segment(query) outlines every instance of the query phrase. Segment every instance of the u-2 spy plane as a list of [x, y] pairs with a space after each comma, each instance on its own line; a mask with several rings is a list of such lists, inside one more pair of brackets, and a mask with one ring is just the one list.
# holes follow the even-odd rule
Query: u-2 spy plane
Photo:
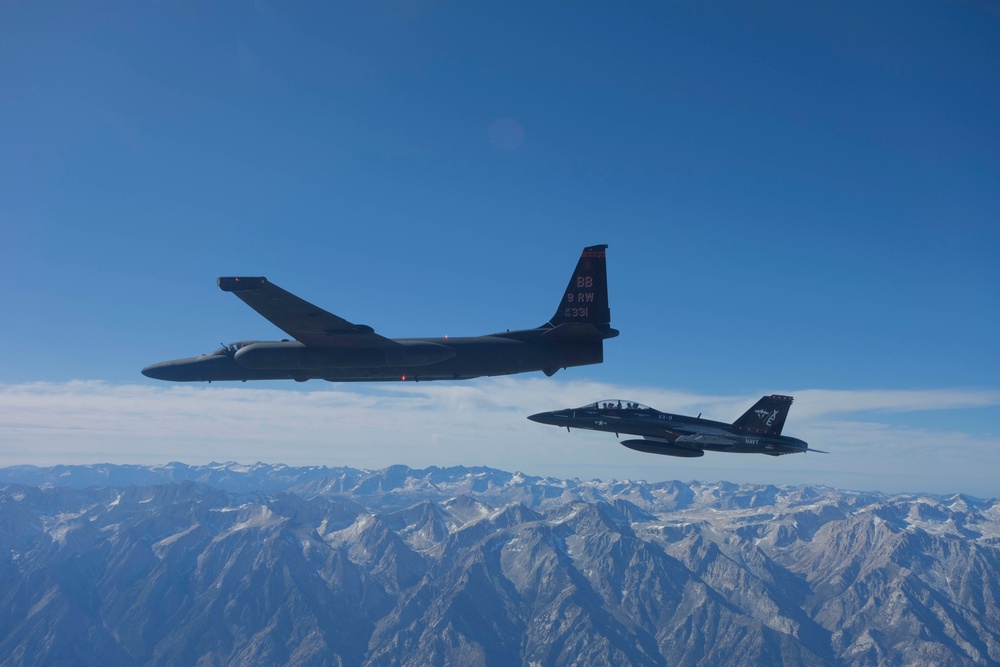
[[789, 396], [773, 395], [764, 397], [732, 424], [705, 419], [666, 413], [632, 401], [604, 400], [578, 408], [539, 413], [527, 417], [532, 421], [561, 427], [585, 429], [642, 436], [642, 439], [629, 439], [621, 442], [625, 447], [644, 452], [679, 457], [702, 457], [706, 450], [739, 453], [759, 453], [774, 456], [803, 452], [825, 452], [810, 448], [804, 441], [781, 434], [793, 398]]
[[234, 342], [206, 355], [156, 363], [141, 370], [146, 377], [169, 381], [236, 381], [290, 379], [298, 381], [322, 379], [334, 382], [455, 380], [538, 371], [550, 376], [562, 368], [602, 363], [604, 340], [619, 335], [611, 326], [606, 270], [606, 244], [585, 247], [553, 317], [540, 327], [472, 337], [414, 338], [390, 339], [377, 334], [371, 326], [349, 322], [282, 289], [262, 277], [218, 277], [217, 284], [224, 291], [232, 293], [295, 340]]

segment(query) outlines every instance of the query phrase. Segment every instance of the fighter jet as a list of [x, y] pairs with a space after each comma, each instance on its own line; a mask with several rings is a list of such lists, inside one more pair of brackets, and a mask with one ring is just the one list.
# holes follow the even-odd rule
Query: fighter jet
[[236, 381], [289, 379], [300, 381], [323, 379], [333, 382], [457, 380], [538, 371], [550, 376], [560, 369], [603, 362], [603, 341], [620, 333], [611, 327], [606, 272], [606, 244], [585, 247], [553, 317], [539, 327], [472, 337], [417, 338], [390, 339], [377, 334], [371, 326], [349, 322], [282, 289], [262, 277], [218, 277], [217, 284], [223, 291], [231, 292], [292, 338], [275, 341], [243, 341], [226, 344], [210, 354], [152, 364], [141, 370], [146, 377], [170, 381]]
[[610, 432], [642, 436], [642, 439], [630, 439], [620, 442], [626, 447], [643, 452], [679, 457], [702, 457], [706, 450], [737, 453], [759, 453], [774, 456], [803, 452], [828, 453], [809, 448], [803, 440], [780, 435], [793, 399], [789, 396], [773, 395], [762, 397], [757, 403], [732, 424], [662, 412], [636, 402], [615, 399], [600, 401], [578, 408], [539, 413], [527, 417], [532, 421], [551, 425]]

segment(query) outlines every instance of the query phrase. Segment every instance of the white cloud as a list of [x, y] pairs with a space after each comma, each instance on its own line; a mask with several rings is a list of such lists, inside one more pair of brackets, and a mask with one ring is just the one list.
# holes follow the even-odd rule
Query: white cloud
[[[530, 422], [524, 417], [535, 412], [582, 405], [604, 398], [634, 399], [662, 410], [731, 422], [760, 396], [708, 396], [675, 390], [523, 377], [479, 380], [457, 384], [321, 385], [322, 389], [260, 389], [243, 385], [116, 385], [99, 382], [44, 383], [0, 386], [0, 466], [19, 464], [94, 463], [162, 463], [173, 459], [197, 464], [218, 460], [285, 462], [294, 465], [342, 465], [375, 469], [398, 463], [414, 466], [481, 465], [562, 477], [724, 480], [782, 484], [821, 483], [845, 488], [969, 493], [982, 496], [998, 495], [1000, 437], [981, 438], [959, 430], [962, 408], [1000, 407], [1000, 392], [994, 390], [860, 391], [803, 390], [786, 392], [797, 397], [785, 431], [832, 454], [778, 457], [709, 454], [693, 461], [643, 454], [622, 448], [612, 434], [560, 430]], [[932, 411], [941, 416], [939, 428], [879, 423], [881, 414]]]
[[808, 418], [837, 413], [854, 413], [863, 411], [896, 412], [961, 409], [1000, 405], [1000, 391], [992, 390], [955, 389], [898, 391], [890, 390], [837, 391], [813, 389], [796, 392], [796, 411]]

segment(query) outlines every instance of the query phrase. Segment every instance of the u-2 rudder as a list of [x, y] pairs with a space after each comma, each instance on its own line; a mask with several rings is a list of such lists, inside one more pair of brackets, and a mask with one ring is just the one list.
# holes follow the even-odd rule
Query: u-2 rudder
[[584, 247], [567, 287], [555, 313], [546, 325], [555, 328], [565, 325], [593, 325], [604, 339], [617, 336], [619, 332], [610, 326], [610, 315], [606, 261], [606, 244]]

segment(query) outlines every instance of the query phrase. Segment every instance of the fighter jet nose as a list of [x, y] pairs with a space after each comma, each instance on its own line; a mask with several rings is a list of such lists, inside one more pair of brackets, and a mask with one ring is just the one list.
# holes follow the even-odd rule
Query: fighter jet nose
[[528, 416], [527, 419], [538, 423], [550, 425], [556, 425], [557, 423], [562, 424], [556, 420], [556, 413], [552, 412], [544, 412], [542, 413], [538, 413]]

